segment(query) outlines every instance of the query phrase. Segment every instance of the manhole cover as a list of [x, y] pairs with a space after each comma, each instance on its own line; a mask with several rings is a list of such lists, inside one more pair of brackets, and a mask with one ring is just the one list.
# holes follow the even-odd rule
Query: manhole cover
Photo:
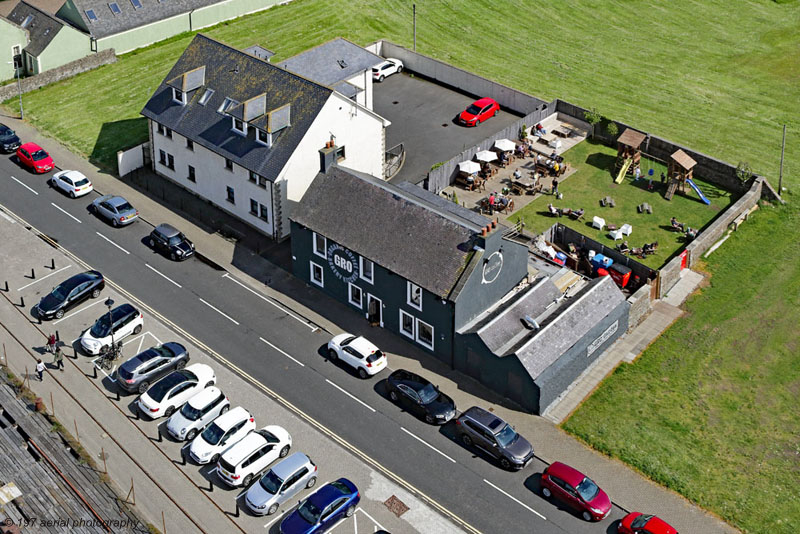
[[395, 496], [393, 495], [384, 502], [385, 506], [393, 513], [398, 517], [399, 517], [410, 509], [407, 506]]
[[393, 101], [392, 104], [394, 105], [396, 105], [400, 102], [398, 101]]

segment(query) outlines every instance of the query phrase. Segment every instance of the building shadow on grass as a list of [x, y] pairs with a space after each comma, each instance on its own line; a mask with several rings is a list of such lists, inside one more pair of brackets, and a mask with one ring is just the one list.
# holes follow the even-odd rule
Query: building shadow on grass
[[117, 170], [117, 154], [118, 150], [124, 150], [148, 141], [147, 126], [147, 120], [143, 117], [103, 123], [89, 158], [90, 162], [111, 174], [115, 174]]

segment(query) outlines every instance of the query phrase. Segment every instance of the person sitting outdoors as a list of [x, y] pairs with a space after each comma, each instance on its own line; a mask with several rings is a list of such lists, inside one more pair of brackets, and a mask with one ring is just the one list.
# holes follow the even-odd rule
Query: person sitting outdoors
[[630, 251], [629, 245], [628, 245], [627, 241], [623, 241], [622, 244], [617, 246], [617, 250], [621, 253], [624, 254], [628, 254]]
[[522, 174], [519, 168], [518, 168], [514, 171], [513, 176], [515, 180], [518, 180], [522, 178]]
[[508, 162], [508, 157], [506, 153], [507, 152], [501, 152], [499, 158], [500, 163], [505, 167], [505, 166]]
[[687, 227], [685, 234], [686, 238], [691, 241], [691, 240], [695, 239], [698, 233], [698, 229], [692, 229], [691, 227]]
[[519, 144], [521, 145], [517, 145], [515, 151], [517, 156], [521, 157], [525, 157], [526, 155], [527, 150], [525, 145], [523, 144]]
[[556, 150], [554, 149], [550, 155], [550, 159], [555, 160], [559, 159], [558, 158], [558, 156]]
[[678, 222], [676, 218], [673, 216], [670, 221], [671, 223], [672, 229], [678, 231], [683, 232], [684, 230], [684, 223], [682, 223]]
[[571, 212], [570, 216], [576, 220], [577, 220], [584, 215], [585, 211], [582, 207], [581, 209], [571, 211]]
[[537, 123], [535, 127], [535, 130], [534, 135], [538, 137], [541, 137], [547, 133], [545, 129], [542, 127], [541, 123]]
[[549, 202], [548, 206], [548, 210], [551, 215], [556, 217], [560, 217], [562, 213], [560, 209], [555, 207], [550, 203]]

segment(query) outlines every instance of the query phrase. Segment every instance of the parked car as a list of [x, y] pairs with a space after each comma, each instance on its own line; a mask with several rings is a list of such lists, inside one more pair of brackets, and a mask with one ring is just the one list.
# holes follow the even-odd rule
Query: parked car
[[137, 404], [142, 413], [154, 419], [164, 416], [169, 417], [179, 408], [197, 393], [215, 384], [216, 378], [213, 369], [205, 364], [195, 363], [181, 370], [174, 371], [154, 384], [144, 393], [140, 395]]
[[218, 462], [217, 474], [227, 484], [233, 487], [242, 486], [247, 487], [254, 477], [258, 477], [269, 465], [277, 459], [286, 457], [292, 445], [292, 437], [283, 427], [272, 425], [255, 431], [251, 432], [232, 447], [222, 454]]
[[68, 194], [71, 198], [75, 198], [86, 195], [92, 191], [93, 187], [89, 179], [79, 171], [69, 170], [65, 170], [54, 174], [50, 181], [52, 186]]
[[490, 98], [480, 98], [459, 114], [459, 122], [464, 125], [469, 126], [476, 126], [491, 117], [497, 115], [500, 109], [499, 104], [494, 100]]
[[260, 478], [259, 482], [250, 486], [245, 496], [245, 501], [249, 509], [256, 515], [270, 515], [275, 513], [281, 504], [290, 500], [304, 488], [310, 489], [316, 484], [317, 476], [317, 467], [309, 457], [299, 451], [284, 459], [273, 467]]
[[0, 148], [6, 153], [10, 153], [16, 151], [21, 145], [21, 141], [14, 131], [4, 124], [0, 123]]
[[75, 275], [54, 287], [51, 292], [44, 296], [33, 309], [36, 316], [42, 319], [62, 318], [66, 311], [88, 298], [98, 298], [104, 286], [104, 278], [100, 272], [92, 270]]
[[393, 74], [402, 72], [404, 65], [399, 59], [391, 58], [387, 58], [384, 62], [372, 68], [372, 72], [373, 80], [377, 80], [379, 82], [383, 82], [385, 78]]
[[36, 173], [44, 173], [54, 169], [54, 162], [47, 152], [35, 143], [26, 143], [17, 148], [16, 154], [20, 164], [28, 168]]
[[611, 502], [607, 494], [590, 479], [575, 469], [560, 462], [554, 462], [544, 470], [540, 483], [543, 496], [548, 499], [552, 496], [563, 502], [580, 513], [585, 521], [599, 521], [606, 517], [611, 509]]
[[251, 431], [255, 429], [254, 417], [242, 406], [237, 407], [219, 416], [198, 436], [193, 439], [189, 448], [189, 454], [193, 461], [200, 464], [216, 463], [224, 452], [243, 438]]
[[375, 375], [382, 369], [386, 367], [387, 361], [385, 354], [376, 346], [361, 336], [357, 337], [346, 333], [335, 336], [328, 344], [329, 359], [333, 361], [340, 360], [356, 370], [362, 379]]
[[92, 327], [86, 330], [80, 338], [80, 343], [83, 350], [90, 355], [97, 355], [109, 349], [113, 339], [115, 343], [132, 334], [139, 334], [143, 327], [143, 314], [130, 304], [126, 303], [114, 308], [110, 313], [105, 313], [98, 318]]
[[355, 485], [349, 479], [341, 478], [322, 487], [303, 501], [299, 505], [292, 513], [281, 522], [280, 529], [280, 534], [318, 534], [328, 531], [340, 520], [345, 517], [351, 517], [355, 512], [357, 506], [360, 501], [360, 493]]
[[93, 200], [90, 206], [92, 211], [111, 222], [112, 226], [116, 227], [130, 224], [138, 218], [139, 212], [126, 200], [122, 196], [105, 195]]
[[166, 425], [168, 433], [178, 441], [191, 441], [209, 424], [215, 419], [229, 410], [230, 406], [229, 399], [215, 386], [209, 386], [193, 396], [183, 405], [181, 409], [170, 416]]
[[479, 407], [471, 407], [459, 416], [456, 422], [458, 432], [464, 445], [468, 447], [475, 446], [497, 460], [504, 469], [522, 469], [534, 458], [534, 451], [532, 445], [509, 425], [498, 416]]
[[656, 516], [637, 512], [631, 512], [624, 517], [618, 525], [618, 534], [678, 534], [677, 530]]
[[148, 389], [149, 385], [171, 371], [184, 368], [189, 360], [189, 353], [183, 345], [175, 342], [170, 342], [147, 349], [126, 361], [117, 369], [118, 383], [125, 391], [143, 393]]
[[187, 259], [194, 254], [195, 247], [191, 241], [182, 233], [171, 225], [165, 223], [158, 226], [152, 231], [149, 237], [149, 245], [153, 248], [167, 255], [174, 261]]
[[455, 417], [456, 409], [454, 401], [447, 395], [439, 391], [438, 387], [419, 375], [406, 370], [401, 369], [393, 372], [387, 379], [387, 386], [390, 399], [416, 415], [424, 418], [428, 424], [443, 424]]

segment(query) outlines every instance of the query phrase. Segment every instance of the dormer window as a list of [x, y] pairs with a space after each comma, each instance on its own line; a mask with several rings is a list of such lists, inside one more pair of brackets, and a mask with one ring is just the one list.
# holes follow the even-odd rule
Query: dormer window
[[176, 88], [172, 88], [172, 97], [173, 101], [179, 104], [184, 105], [186, 104], [186, 94], [182, 91]]
[[218, 110], [219, 113], [226, 113], [226, 112], [239, 104], [239, 102], [231, 98], [226, 97]]
[[232, 125], [233, 123], [232, 129], [237, 133], [243, 135], [247, 135], [247, 123], [235, 117], [232, 117]]
[[263, 130], [257, 129], [257, 133], [256, 138], [257, 142], [266, 146], [270, 147], [272, 143], [271, 134]]

